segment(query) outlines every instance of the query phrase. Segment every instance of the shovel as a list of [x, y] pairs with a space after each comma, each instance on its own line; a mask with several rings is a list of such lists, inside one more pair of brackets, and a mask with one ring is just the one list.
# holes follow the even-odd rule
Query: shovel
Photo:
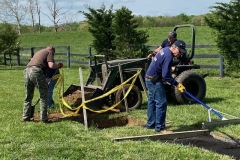
[[184, 93], [189, 96], [202, 105], [217, 116], [222, 120], [228, 120], [224, 117], [218, 112], [212, 108], [210, 107], [209, 106], [198, 99], [190, 93], [188, 91], [184, 90]]
[[30, 111], [30, 117], [33, 118], [34, 116], [35, 106], [39, 103], [40, 99], [41, 98], [39, 98], [34, 105], [31, 106]]

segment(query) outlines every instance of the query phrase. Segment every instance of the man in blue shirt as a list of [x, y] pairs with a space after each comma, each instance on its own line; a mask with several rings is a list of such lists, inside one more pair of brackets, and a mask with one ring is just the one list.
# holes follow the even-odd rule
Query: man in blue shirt
[[159, 47], [154, 50], [155, 53], [158, 53], [162, 48], [169, 47], [176, 41], [177, 41], [177, 33], [174, 31], [170, 31], [172, 32], [169, 32], [168, 38], [163, 41]]
[[164, 82], [165, 81], [170, 84], [173, 85], [177, 86], [179, 91], [184, 92], [185, 88], [182, 84], [177, 82], [171, 75], [171, 68], [173, 61], [173, 57], [178, 57], [185, 53], [186, 53], [186, 48], [185, 50], [186, 45], [184, 41], [180, 40], [176, 40], [171, 47], [166, 47], [160, 50], [152, 60], [152, 61], [146, 73], [145, 81], [147, 89], [148, 89], [148, 103], [147, 116], [148, 118], [146, 126], [148, 129], [153, 128], [154, 128], [156, 132], [161, 132], [159, 131], [165, 130], [165, 124], [167, 105], [166, 95], [164, 85], [163, 81]]
[[[177, 41], [177, 35], [176, 31], [173, 31], [169, 32], [168, 38], [164, 40], [163, 41], [158, 48], [156, 48], [153, 52], [153, 53], [148, 55], [148, 58], [151, 58], [155, 56], [155, 54], [156, 54], [162, 49], [166, 47], [170, 47], [173, 43], [174, 44], [175, 41]], [[175, 63], [180, 64], [185, 64], [185, 63], [187, 60], [187, 56], [186, 54], [188, 53], [184, 52], [186, 53], [182, 53], [181, 56], [177, 57], [176, 58], [174, 61]]]

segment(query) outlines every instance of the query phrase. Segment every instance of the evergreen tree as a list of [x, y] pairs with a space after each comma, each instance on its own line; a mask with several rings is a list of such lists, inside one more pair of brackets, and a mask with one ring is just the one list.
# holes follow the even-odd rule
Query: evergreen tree
[[111, 59], [115, 57], [113, 54], [112, 50], [116, 49], [115, 48], [112, 43], [115, 37], [112, 30], [112, 21], [114, 14], [113, 16], [112, 9], [112, 5], [111, 8], [108, 10], [107, 11], [104, 5], [102, 5], [101, 8], [96, 10], [90, 7], [88, 7], [89, 13], [82, 12], [87, 20], [89, 27], [88, 29], [94, 38], [93, 42], [93, 46], [97, 53], [97, 54], [101, 54], [105, 55], [109, 58]]
[[113, 24], [114, 32], [116, 37], [113, 42], [116, 47], [116, 49], [115, 53], [120, 57], [125, 57], [130, 58], [141, 57], [145, 42], [146, 43], [148, 39], [148, 34], [147, 36], [146, 31], [137, 30], [138, 26], [131, 11], [126, 8], [127, 7], [122, 7], [122, 8], [116, 11], [114, 20]]
[[231, 3], [216, 3], [216, 5], [211, 7], [211, 14], [208, 14], [205, 18], [205, 20], [209, 27], [215, 30], [216, 38], [216, 42], [218, 47], [226, 62], [228, 71], [240, 71], [240, 62], [239, 64], [240, 57], [239, 53], [240, 43], [240, 11], [240, 1], [238, 0], [233, 0], [229, 2]]
[[125, 7], [120, 8], [122, 9], [117, 10], [115, 14], [112, 11], [113, 5], [108, 11], [103, 4], [101, 8], [96, 10], [88, 6], [89, 13], [82, 12], [86, 18], [89, 25], [89, 31], [92, 35], [94, 37], [93, 44], [94, 49], [98, 52], [96, 53], [106, 55], [108, 59], [114, 59], [117, 57], [121, 58], [126, 57], [130, 58], [137, 57], [141, 57], [143, 53], [141, 52], [148, 52], [144, 45], [147, 41], [148, 36], [145, 31], [137, 30], [138, 26], [131, 11], [130, 11]]

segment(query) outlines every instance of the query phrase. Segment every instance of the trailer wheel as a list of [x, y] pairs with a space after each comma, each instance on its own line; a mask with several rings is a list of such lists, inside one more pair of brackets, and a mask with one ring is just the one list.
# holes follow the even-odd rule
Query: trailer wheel
[[[133, 85], [133, 86], [127, 97], [128, 109], [131, 110], [136, 109], [141, 107], [142, 103], [142, 95], [141, 91], [137, 86]], [[123, 96], [123, 91], [124, 90], [120, 89], [116, 92], [115, 97], [115, 102], [120, 102], [118, 101], [122, 100]], [[124, 100], [115, 108], [120, 109], [120, 111], [126, 111], [125, 104]], [[129, 88], [130, 84], [125, 84], [127, 85], [124, 85], [125, 92], [127, 92], [128, 88]]]
[[[189, 70], [182, 72], [176, 79], [176, 80], [184, 85], [187, 91], [191, 93], [192, 95], [201, 100], [205, 97], [206, 93], [206, 83], [203, 77], [199, 74], [190, 70]], [[173, 87], [174, 99], [175, 97], [176, 102], [180, 104], [191, 103], [196, 103], [196, 101], [190, 97], [186, 95], [185, 94], [178, 91], [176, 87]]]

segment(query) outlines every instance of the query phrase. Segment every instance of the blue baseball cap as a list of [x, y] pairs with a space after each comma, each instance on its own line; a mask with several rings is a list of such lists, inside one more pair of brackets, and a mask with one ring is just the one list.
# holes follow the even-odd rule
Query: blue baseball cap
[[187, 53], [186, 52], [186, 43], [185, 42], [181, 40], [178, 40], [173, 43], [177, 48], [178, 46], [179, 51], [183, 54]]
[[177, 33], [174, 31], [170, 31], [172, 32], [169, 32], [168, 38], [176, 38], [177, 37]]

